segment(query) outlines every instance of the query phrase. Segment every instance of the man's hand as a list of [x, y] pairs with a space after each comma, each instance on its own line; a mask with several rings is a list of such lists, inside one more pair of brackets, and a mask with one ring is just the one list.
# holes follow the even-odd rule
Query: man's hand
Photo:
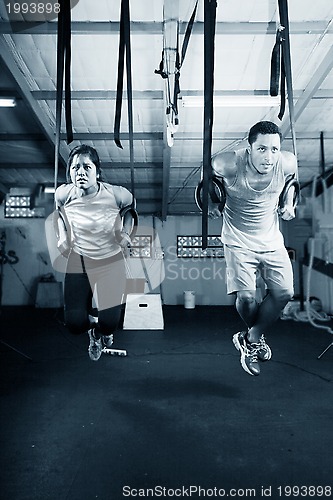
[[221, 217], [222, 214], [220, 210], [219, 209], [219, 205], [218, 203], [214, 203], [209, 200], [208, 205], [208, 215], [210, 218], [215, 219]]
[[283, 220], [284, 220], [288, 221], [293, 219], [294, 217], [295, 219], [295, 210], [293, 206], [291, 205], [285, 205], [283, 209], [279, 209], [279, 214]]

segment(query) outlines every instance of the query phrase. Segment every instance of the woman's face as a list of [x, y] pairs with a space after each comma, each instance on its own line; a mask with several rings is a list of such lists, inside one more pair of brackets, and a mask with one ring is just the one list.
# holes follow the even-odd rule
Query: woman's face
[[70, 168], [70, 176], [71, 180], [76, 187], [86, 192], [86, 194], [91, 194], [97, 186], [97, 173], [95, 164], [90, 159], [89, 155], [84, 154], [74, 155]]

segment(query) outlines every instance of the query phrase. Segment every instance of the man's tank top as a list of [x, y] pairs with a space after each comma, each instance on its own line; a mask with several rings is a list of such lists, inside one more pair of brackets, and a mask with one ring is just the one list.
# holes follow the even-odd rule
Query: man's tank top
[[120, 247], [115, 239], [115, 224], [121, 207], [117, 204], [111, 184], [99, 182], [99, 192], [78, 198], [75, 197], [75, 187], [70, 185], [68, 195], [63, 207], [69, 223], [71, 231], [71, 242], [72, 248], [76, 253], [95, 259], [102, 259], [110, 257], [116, 254], [120, 251]]
[[236, 159], [237, 171], [235, 180], [231, 185], [225, 186], [226, 194], [226, 201], [223, 214], [222, 239], [223, 243], [232, 246], [240, 247], [259, 252], [273, 251], [284, 246], [284, 240], [279, 225], [279, 218], [277, 210], [279, 197], [285, 182], [282, 166], [281, 157], [274, 169], [271, 181], [267, 187], [261, 190], [257, 190], [251, 187], [247, 179], [246, 172], [248, 161], [248, 154], [247, 150], [240, 150], [236, 152]]

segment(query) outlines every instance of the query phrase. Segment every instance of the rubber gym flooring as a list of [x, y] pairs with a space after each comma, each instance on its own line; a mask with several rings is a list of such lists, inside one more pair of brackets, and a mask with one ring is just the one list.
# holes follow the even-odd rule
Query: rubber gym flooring
[[120, 500], [124, 498], [296, 498], [327, 498], [333, 495], [333, 347], [318, 361], [318, 356], [333, 339], [331, 335], [306, 323], [278, 320], [267, 337], [273, 352], [272, 360], [263, 364], [260, 377], [249, 376], [240, 366], [238, 353], [231, 342], [231, 336], [243, 326], [233, 307], [197, 307], [189, 311], [180, 306], [164, 306], [164, 331], [118, 331], [114, 347], [128, 350], [128, 357], [103, 356], [98, 362], [92, 362], [87, 354], [88, 336], [70, 336], [63, 324], [61, 310], [4, 307], [1, 314], [1, 489], [0, 500]]

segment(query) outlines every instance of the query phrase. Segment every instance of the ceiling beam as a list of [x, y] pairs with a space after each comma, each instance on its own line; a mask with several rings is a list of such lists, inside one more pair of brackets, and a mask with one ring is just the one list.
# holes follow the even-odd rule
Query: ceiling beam
[[[6, 142], [23, 141], [21, 142], [33, 141], [38, 142], [48, 140], [43, 134], [25, 133], [0, 133], [0, 142]], [[100, 133], [74, 133], [74, 140], [81, 141], [113, 141], [113, 132], [102, 132]], [[222, 133], [216, 132], [213, 135], [213, 141], [238, 141], [242, 140], [247, 136], [247, 132], [241, 133], [237, 132], [226, 132]], [[202, 141], [203, 137], [202, 132], [177, 132], [174, 136], [174, 142], [176, 143], [184, 140], [191, 141]], [[163, 132], [138, 132], [134, 134], [133, 140], [147, 140], [160, 141], [164, 140], [163, 136]], [[297, 132], [297, 140], [319, 140], [319, 133], [316, 137], [313, 132]], [[333, 140], [333, 131], [325, 132], [325, 140]], [[125, 132], [120, 134], [120, 138], [124, 141], [128, 140], [128, 133]], [[291, 140], [291, 135], [284, 135], [284, 141]], [[66, 134], [61, 134], [61, 139], [66, 140]], [[285, 123], [285, 127], [289, 127], [289, 125]]]
[[[116, 91], [106, 90], [71, 90], [71, 97], [72, 101], [89, 100], [116, 100]], [[256, 96], [269, 95], [269, 91], [264, 89], [260, 90], [214, 90], [214, 96]], [[163, 91], [157, 90], [145, 90], [143, 91], [133, 91], [133, 100], [163, 100]], [[31, 94], [35, 100], [56, 100], [56, 91], [42, 90], [36, 90], [31, 92]], [[319, 89], [314, 96], [313, 94], [313, 99], [328, 99], [333, 98], [333, 89]], [[191, 90], [181, 89], [180, 100], [182, 96], [192, 96], [203, 97], [203, 90]], [[294, 98], [299, 98], [303, 94], [303, 90], [294, 90]], [[14, 95], [12, 91], [0, 91], [0, 96]], [[127, 99], [127, 94], [125, 90], [123, 94], [123, 99]]]
[[[31, 133], [27, 134], [23, 133], [0, 133], [0, 141], [44, 141], [48, 139], [42, 134], [35, 134]], [[74, 141], [99, 141], [97, 140], [109, 141], [113, 140], [114, 134], [111, 132], [103, 132], [101, 133], [74, 133]], [[133, 139], [136, 140], [154, 140], [154, 141], [163, 139], [163, 132], [138, 132], [133, 134]], [[129, 139], [129, 133], [120, 133], [120, 139], [124, 141]], [[66, 141], [66, 134], [62, 133], [60, 137], [62, 141]], [[52, 137], [54, 136], [54, 132], [52, 130]]]
[[[71, 90], [71, 100], [116, 100], [117, 91], [108, 90], [85, 90], [77, 91]], [[158, 90], [152, 90], [136, 91], [134, 90], [132, 96], [133, 100], [163, 100], [163, 92]], [[56, 100], [56, 91], [43, 91], [37, 90], [31, 92], [32, 96], [37, 100]], [[127, 92], [125, 89], [123, 92], [123, 99], [127, 99]], [[65, 93], [62, 94], [65, 96]]]
[[[228, 35], [232, 34], [239, 35], [275, 35], [277, 27], [275, 22], [216, 22], [216, 35]], [[55, 35], [57, 31], [57, 22], [53, 22], [37, 23], [25, 21], [10, 22], [6, 21], [0, 21], [0, 34], [14, 34], [12, 33], [44, 35], [46, 34]], [[93, 22], [79, 21], [74, 21], [71, 23], [72, 35], [78, 35], [105, 34], [118, 35], [120, 23], [112, 21]], [[321, 35], [324, 31], [328, 34], [333, 34], [333, 26], [327, 27], [326, 21], [310, 21], [308, 22], [290, 22], [290, 34], [307, 35]], [[135, 22], [131, 21], [131, 35], [140, 34], [163, 35], [163, 22]], [[200, 21], [196, 21], [193, 26], [192, 35], [203, 35], [204, 31], [204, 23]], [[179, 31], [182, 36], [185, 32], [188, 22], [181, 22], [179, 26]]]

